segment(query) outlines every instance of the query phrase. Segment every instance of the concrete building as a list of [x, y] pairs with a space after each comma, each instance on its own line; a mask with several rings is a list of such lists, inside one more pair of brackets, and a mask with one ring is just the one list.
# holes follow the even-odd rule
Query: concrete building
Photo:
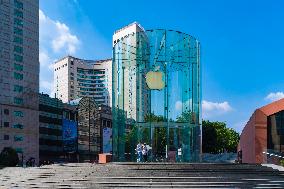
[[284, 158], [284, 99], [282, 99], [257, 109], [254, 112], [245, 126], [241, 134], [238, 149], [239, 153], [241, 151], [243, 163], [279, 163], [280, 157]]
[[67, 146], [63, 136], [63, 130], [64, 126], [69, 126], [64, 123], [74, 122], [77, 130], [77, 125], [76, 123], [77, 119], [77, 115], [76, 106], [72, 106], [68, 104], [64, 103], [60, 100], [56, 98], [52, 98], [45, 94], [39, 94], [39, 128], [39, 157], [41, 164], [45, 161], [57, 161], [68, 160], [72, 161], [72, 159], [76, 159], [77, 145], [73, 143], [72, 146], [70, 144]]
[[63, 104], [61, 100], [55, 98], [51, 98], [46, 94], [39, 94], [39, 150], [39, 154], [40, 160], [41, 162], [49, 160], [50, 161], [55, 161], [60, 158], [63, 154], [61, 153], [63, 152], [62, 147], [62, 116]]
[[111, 106], [112, 76], [112, 61], [111, 59], [95, 61], [93, 60], [85, 60], [77, 58], [71, 56], [67, 56], [54, 63], [54, 87], [56, 95], [61, 100], [65, 103], [72, 101], [72, 100], [84, 97], [93, 97], [97, 104], [101, 104]]
[[1, 0], [0, 3], [0, 151], [5, 147], [13, 147], [18, 153], [22, 153], [24, 161], [32, 157], [38, 162], [39, 154], [38, 134], [39, 132], [38, 127], [39, 123], [38, 118], [38, 102], [39, 80], [39, 7], [39, 0]]

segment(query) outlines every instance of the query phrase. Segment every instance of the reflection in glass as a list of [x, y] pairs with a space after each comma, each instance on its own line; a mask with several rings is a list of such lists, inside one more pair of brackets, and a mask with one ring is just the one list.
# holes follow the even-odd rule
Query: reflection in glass
[[200, 101], [200, 68], [199, 51], [200, 45], [198, 41], [190, 35], [175, 31], [161, 30], [149, 30], [131, 34], [117, 42], [114, 46], [113, 51], [113, 127], [113, 161], [136, 161], [135, 149], [138, 142], [146, 143], [150, 147], [149, 158], [152, 161], [172, 161], [191, 162], [200, 160], [201, 146]]

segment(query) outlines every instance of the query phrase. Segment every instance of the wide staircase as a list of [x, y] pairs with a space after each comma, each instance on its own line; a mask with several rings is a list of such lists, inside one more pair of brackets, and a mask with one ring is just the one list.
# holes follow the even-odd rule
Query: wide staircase
[[268, 167], [254, 164], [214, 164], [208, 163], [186, 164], [154, 163], [111, 163], [103, 165], [86, 163], [78, 164], [61, 164], [44, 166], [39, 168], [5, 168], [0, 171], [0, 188], [90, 188], [284, 188], [284, 172], [279, 171]]
[[101, 187], [119, 187], [124, 188], [128, 187], [157, 188], [284, 188], [284, 172], [280, 172], [271, 168], [253, 164], [120, 164], [122, 165], [116, 164], [116, 169], [111, 172], [106, 178], [99, 178], [98, 180]]

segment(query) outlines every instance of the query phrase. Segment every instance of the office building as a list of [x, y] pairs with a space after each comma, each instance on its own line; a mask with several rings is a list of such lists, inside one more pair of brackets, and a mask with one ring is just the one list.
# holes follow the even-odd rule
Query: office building
[[[138, 22], [134, 22], [114, 32], [113, 39], [113, 49], [114, 57], [117, 57], [117, 61], [122, 61], [127, 62], [124, 60], [131, 60], [124, 64], [124, 67], [116, 68], [116, 65], [113, 65], [113, 70], [118, 71], [117, 69], [124, 69], [120, 70], [123, 75], [123, 85], [116, 84], [120, 87], [115, 90], [121, 90], [123, 86], [123, 88], [127, 93], [132, 95], [127, 95], [123, 96], [124, 110], [126, 113], [127, 118], [135, 120], [137, 119], [137, 109], [139, 106], [142, 111], [138, 112], [146, 114], [146, 112], [141, 112], [148, 107], [148, 101], [144, 98], [143, 102], [136, 104], [138, 103], [137, 99], [139, 95], [136, 90], [138, 78], [136, 78], [136, 64], [138, 60], [139, 62], [140, 55], [136, 55], [138, 42], [141, 37], [136, 35], [137, 32], [143, 34], [145, 30]], [[119, 48], [123, 49], [130, 53], [124, 54], [116, 54]], [[145, 88], [146, 86], [145, 82], [139, 86]], [[117, 98], [116, 96], [112, 98]], [[113, 75], [116, 76], [116, 74]], [[139, 90], [142, 91], [144, 90]]]
[[[77, 115], [76, 106], [69, 105], [56, 98], [52, 98], [45, 94], [39, 94], [39, 155], [40, 163], [46, 162], [48, 161], [52, 162], [65, 161], [75, 161], [76, 157], [77, 147]], [[67, 134], [63, 133], [66, 132]]]
[[57, 61], [54, 65], [54, 86], [56, 97], [60, 99], [65, 103], [72, 101], [72, 100], [84, 97], [92, 97], [97, 104], [101, 104], [111, 106], [111, 102], [112, 76], [111, 78], [112, 70], [111, 66], [113, 61], [111, 59], [95, 61], [93, 60], [85, 60], [77, 58], [71, 56], [67, 56]]
[[281, 99], [260, 108], [256, 109], [245, 126], [241, 134], [239, 143], [238, 150], [242, 156], [242, 163], [271, 163], [278, 164], [280, 160], [284, 158], [284, 99]]
[[5, 147], [12, 147], [19, 153], [20, 159], [23, 157], [24, 162], [30, 158], [34, 158], [38, 163], [39, 153], [38, 135], [39, 131], [38, 128], [39, 123], [38, 106], [39, 76], [39, 0], [1, 0], [0, 3], [0, 115], [0, 151]]

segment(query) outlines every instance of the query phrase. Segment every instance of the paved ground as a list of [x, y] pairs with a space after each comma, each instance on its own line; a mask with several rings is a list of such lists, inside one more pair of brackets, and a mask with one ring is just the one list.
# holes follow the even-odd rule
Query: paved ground
[[75, 164], [53, 165], [31, 168], [5, 168], [0, 170], [0, 188], [89, 188], [134, 188], [138, 187], [143, 188], [284, 188], [284, 172], [279, 171], [271, 168], [259, 165], [251, 165], [245, 164], [241, 165], [235, 164], [148, 164], [124, 163], [122, 164], [114, 163], [103, 165], [84, 163], [82, 164]]

